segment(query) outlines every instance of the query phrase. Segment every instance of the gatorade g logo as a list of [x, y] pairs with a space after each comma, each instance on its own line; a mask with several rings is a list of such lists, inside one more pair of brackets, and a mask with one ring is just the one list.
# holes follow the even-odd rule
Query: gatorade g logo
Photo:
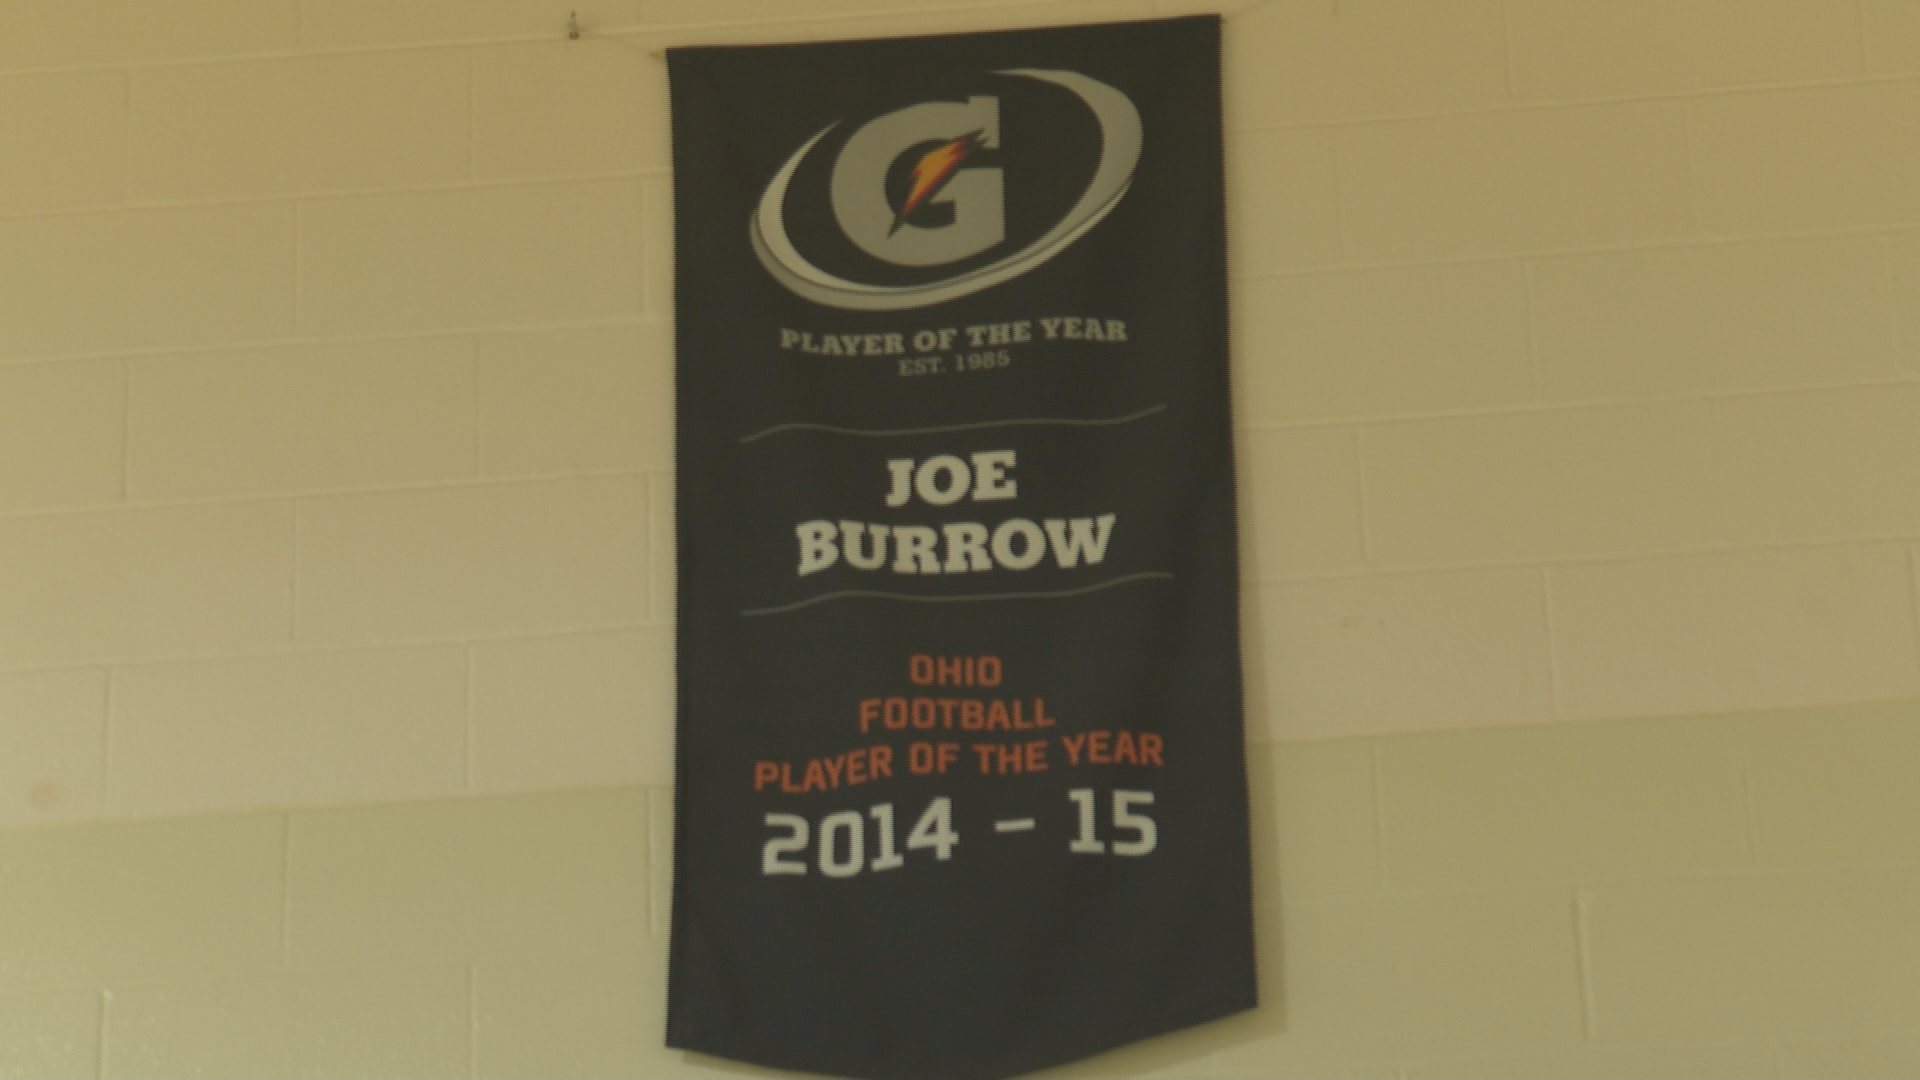
[[[969, 96], [966, 101], [926, 101], [871, 119], [846, 139], [832, 165], [825, 201], [839, 232], [861, 253], [890, 267], [930, 270], [973, 260], [1007, 244], [1007, 172], [1011, 167], [1018, 183], [1017, 162], [1001, 163], [1001, 97]], [[1074, 71], [1009, 68], [993, 74], [1038, 81], [1069, 91], [1091, 114], [1099, 130], [1100, 155], [1083, 192], [1052, 225], [1012, 253], [934, 280], [900, 285], [861, 281], [823, 269], [797, 248], [787, 221], [788, 192], [809, 154], [839, 123], [830, 124], [800, 146], [770, 180], [751, 221], [750, 238], [760, 262], [784, 287], [809, 301], [838, 308], [878, 311], [915, 308], [965, 296], [1015, 278], [1059, 253], [1103, 219], [1126, 193], [1141, 152], [1143, 128], [1136, 108], [1119, 90]]]

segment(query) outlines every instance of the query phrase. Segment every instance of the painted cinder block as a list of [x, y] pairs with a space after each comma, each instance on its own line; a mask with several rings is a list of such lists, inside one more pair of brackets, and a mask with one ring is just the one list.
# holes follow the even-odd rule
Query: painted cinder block
[[0, 514], [104, 505], [120, 502], [124, 485], [127, 369], [120, 361], [80, 361], [72, 362], [0, 366]]
[[488, 1080], [525, 1080], [554, 1076], [686, 1076], [687, 1055], [664, 1046], [666, 960], [662, 950], [646, 948], [572, 956], [487, 960], [476, 967], [476, 1076]]
[[175, 7], [142, 0], [73, 0], [56, 5], [9, 5], [0, 39], [0, 70], [39, 69], [174, 61], [242, 55], [289, 49], [298, 42], [298, 0], [196, 0], [189, 18]]
[[449, 962], [538, 954], [614, 952], [641, 947], [648, 940], [647, 830], [645, 789], [618, 789], [293, 812], [287, 956], [297, 970], [323, 969], [352, 963]]
[[1218, 1051], [1208, 1072], [1197, 1075], [1225, 1080], [1378, 1080], [1383, 1077], [1397, 1077], [1404, 1074], [1404, 1064], [1392, 1050], [1383, 1050], [1376, 1054], [1356, 1053], [1338, 1048], [1301, 1049], [1286, 1033], [1239, 1041]]
[[1541, 574], [1529, 568], [1307, 580], [1263, 588], [1263, 664], [1269, 697], [1268, 716], [1248, 718], [1252, 737], [1303, 738], [1547, 720], [1555, 715]]
[[109, 801], [115, 814], [137, 816], [218, 811], [236, 808], [366, 802], [454, 795], [466, 790], [468, 669], [464, 649], [445, 647], [230, 659], [124, 667], [115, 671], [111, 724]]
[[1273, 937], [1262, 940], [1262, 1000], [1284, 1012], [1284, 1033], [1225, 1049], [1219, 1062], [1228, 1075], [1245, 1075], [1242, 1064], [1264, 1064], [1272, 1075], [1334, 1065], [1389, 1061], [1408, 1056], [1457, 1054], [1496, 1044], [1518, 1053], [1577, 1049], [1585, 1036], [1571, 892], [1555, 889], [1488, 889], [1469, 892], [1427, 893], [1288, 904]]
[[0, 212], [9, 213], [75, 209], [111, 205], [126, 198], [127, 72], [114, 70], [15, 75], [0, 78]]
[[1677, 240], [1697, 234], [1688, 187], [1688, 144], [1682, 104], [1673, 100], [1501, 111], [1347, 126], [1335, 129], [1339, 159], [1340, 213], [1348, 257], [1361, 262], [1459, 258]]
[[1251, 581], [1269, 582], [1334, 573], [1353, 573], [1366, 569], [1361, 520], [1357, 444], [1354, 431], [1346, 426], [1249, 431], [1242, 441], [1239, 474], [1243, 577]]
[[1920, 766], [1920, 703], [1910, 699], [1854, 705], [1831, 705], [1780, 711], [1741, 719], [1744, 756], [1752, 793], [1752, 813], [1757, 857], [1766, 866], [1808, 869], [1920, 862], [1920, 792], [1912, 780]]
[[1217, 1023], [1179, 1030], [1157, 1037], [1131, 1043], [1114, 1050], [1062, 1066], [1040, 1075], [1056, 1076], [1063, 1080], [1197, 1080], [1216, 1077], [1215, 1062], [1220, 1044], [1241, 1037], [1241, 1033], [1256, 1031], [1257, 1014], [1243, 1014]]
[[641, 200], [638, 180], [598, 180], [314, 200], [301, 205], [301, 329], [322, 336], [530, 325], [627, 317], [638, 313], [642, 294]]
[[1388, 883], [1397, 888], [1475, 888], [1498, 883], [1561, 883], [1709, 872], [1751, 866], [1738, 727], [1728, 720], [1666, 719], [1534, 726], [1408, 735], [1378, 741], [1382, 839]]
[[1903, 234], [1886, 240], [1887, 258], [1892, 281], [1894, 317], [1901, 364], [1905, 373], [1910, 376], [1920, 376], [1920, 234]]
[[1363, 739], [1320, 739], [1258, 744], [1249, 747], [1249, 771], [1253, 802], [1254, 865], [1259, 878], [1255, 895], [1266, 899], [1256, 929], [1259, 934], [1278, 934], [1291, 903], [1375, 893], [1383, 886], [1373, 742]]
[[672, 785], [651, 785], [644, 789], [647, 807], [648, 917], [650, 940], [656, 945], [664, 945], [669, 939], [673, 874], [674, 798]]
[[624, 325], [484, 336], [479, 343], [478, 415], [481, 471], [487, 476], [566, 475], [595, 472], [668, 470], [672, 463], [673, 415], [671, 327], [663, 320]]
[[646, 481], [640, 476], [615, 476], [314, 498], [299, 504], [298, 639], [310, 643], [365, 644], [503, 636], [629, 625], [645, 617], [648, 602]]
[[677, 571], [673, 479], [670, 473], [654, 473], [647, 476], [648, 500], [648, 541], [649, 621], [653, 623], [673, 623], [675, 614]]
[[1743, 1037], [1755, 1032], [1859, 1037], [1906, 1027], [1920, 1001], [1912, 973], [1920, 958], [1920, 937], [1911, 914], [1920, 898], [1920, 879], [1910, 869], [1827, 873], [1774, 873], [1598, 887], [1591, 890], [1587, 917], [1597, 1037], [1620, 1042]]
[[[911, 11], [912, 7], [899, 0], [638, 0], [642, 24], [754, 22], [812, 16], [858, 15]], [[993, 9], [1019, 0], [957, 0], [950, 7]], [[981, 16], [982, 29], [990, 24], [990, 16]]]
[[1920, 535], [1920, 387], [1909, 384], [1736, 398], [1717, 403], [1718, 438], [1723, 459], [1737, 466], [1729, 469], [1729, 499], [1750, 535], [1789, 542]]
[[654, 316], [672, 318], [674, 304], [673, 281], [674, 238], [671, 179], [665, 176], [651, 176], [642, 182], [642, 211], [644, 306], [647, 313]]
[[1572, 0], [1514, 0], [1508, 4], [1515, 88], [1522, 99], [1547, 100], [1673, 94], [1747, 86], [1841, 79], [1863, 75], [1858, 13], [1853, 5], [1807, 0], [1631, 0], [1594, 5]]
[[329, 49], [402, 44], [425, 44], [505, 38], [549, 37], [558, 40], [567, 34], [569, 13], [575, 13], [583, 34], [629, 27], [637, 21], [638, 0], [300, 0], [301, 39], [306, 45]]
[[1540, 261], [1534, 265], [1534, 308], [1541, 394], [1547, 400], [1614, 399], [1680, 394], [1723, 393], [1888, 380], [1898, 375], [1884, 256], [1876, 237], [1822, 237], [1590, 255]]
[[556, 35], [553, 40], [480, 47], [473, 51], [473, 165], [476, 180], [543, 178], [663, 170], [669, 165], [667, 130], [666, 66], [629, 38], [588, 35], [575, 42]]
[[1920, 189], [1907, 181], [1920, 169], [1920, 146], [1910, 136], [1920, 117], [1920, 82], [1900, 81], [1727, 94], [1687, 102], [1695, 194], [1703, 228], [1720, 235], [1799, 230], [1913, 225], [1920, 222]]
[[1266, 0], [1155, 0], [1155, 11], [1158, 16], [1167, 17], [1200, 14], [1218, 14], [1230, 18], [1260, 6]]
[[1563, 706], [1572, 717], [1675, 714], [1901, 697], [1920, 693], [1920, 640], [1916, 640], [1914, 600], [1906, 549], [1890, 543], [1735, 552], [1552, 568], [1548, 571], [1557, 673]]
[[378, 967], [289, 975], [273, 969], [224, 973], [190, 972], [168, 981], [110, 986], [111, 1010], [103, 1041], [110, 1078], [166, 1075], [307, 1077], [338, 1076], [442, 1077], [468, 1075], [472, 1031], [469, 970], [462, 965], [441, 967]]
[[1505, 26], [1500, 2], [1468, 0], [1448, 3], [1407, 3], [1388, 0], [1298, 0], [1254, 5], [1228, 23], [1224, 43], [1228, 73], [1226, 88], [1235, 129], [1490, 108], [1509, 103]]
[[[619, 35], [622, 44], [655, 57], [657, 78], [666, 79], [665, 50], [681, 46], [740, 45], [775, 44], [816, 40], [815, 23], [803, 5], [793, 5], [788, 18], [721, 23], [705, 22], [664, 24], [644, 23], [632, 32]], [[671, 138], [665, 124], [656, 135], [663, 147]], [[857, 20], [860, 14], [856, 13], [850, 17]]]
[[1436, 1080], [1672, 1080], [1678, 1076], [1698, 1080], [1757, 1080], [1787, 1076], [1840, 1074], [1781, 1072], [1781, 1057], [1770, 1039], [1756, 1037], [1745, 1040], [1690, 1042], [1666, 1045], [1626, 1047], [1596, 1043], [1575, 1051], [1555, 1054], [1416, 1061], [1406, 1066], [1405, 1076]]
[[162, 208], [0, 220], [0, 360], [255, 340], [291, 333], [294, 313], [295, 209], [288, 204], [234, 204]]
[[445, 339], [222, 351], [131, 360], [129, 494], [135, 500], [214, 498], [436, 483], [472, 478], [475, 471], [474, 345], [466, 340]]
[[1369, 553], [1382, 565], [1405, 566], [1615, 555], [1701, 546], [1737, 540], [1723, 510], [1722, 473], [1715, 452], [1710, 401], [1640, 404], [1375, 424], [1362, 429], [1362, 464]]
[[1839, 1076], [1896, 1078], [1920, 1074], [1920, 1034], [1909, 1030], [1860, 1038], [1801, 1038], [1780, 1040], [1779, 1052], [1784, 1076]]
[[473, 646], [473, 780], [477, 792], [535, 790], [573, 786], [666, 783], [673, 777], [673, 639], [664, 626], [631, 631], [484, 643]]
[[107, 671], [99, 668], [77, 668], [0, 675], [0, 745], [8, 748], [0, 758], [0, 830], [99, 817], [106, 806]]
[[0, 991], [0, 1016], [7, 1020], [0, 1034], [0, 1074], [22, 1077], [90, 1077], [100, 1075], [100, 1049], [103, 997], [97, 989], [51, 988], [35, 990]]
[[[1230, 277], [1240, 280], [1287, 270], [1336, 264], [1343, 255], [1334, 151], [1335, 135], [1329, 127], [1251, 131], [1236, 135], [1225, 149], [1228, 232], [1235, 240], [1228, 247]], [[1233, 307], [1235, 341], [1247, 339], [1241, 327], [1246, 316], [1244, 305]]]
[[177, 657], [259, 649], [288, 642], [292, 627], [292, 508], [286, 503], [260, 502], [119, 510], [0, 519], [0, 668]]
[[467, 180], [470, 128], [468, 58], [454, 50], [420, 50], [265, 59], [136, 69], [131, 77], [128, 161], [132, 194], [144, 200], [207, 199], [445, 184]]
[[1906, 74], [1920, 72], [1920, 11], [1904, 0], [1859, 0], [1863, 29], [1862, 37], [1868, 70], [1875, 74]]
[[81, 826], [0, 834], [0, 940], [0, 979], [95, 988], [115, 982], [166, 979], [185, 971], [231, 970], [278, 963], [281, 953], [285, 823], [279, 815], [234, 815], [211, 819]]
[[[845, 40], [1038, 27], [1151, 18], [1154, 14], [1152, 0], [1047, 0], [1039, 3], [1027, 2], [999, 3], [994, 0], [973, 7], [909, 14], [861, 14], [812, 24], [810, 37], [821, 40]], [[854, 9], [861, 5], [833, 4], [838, 9]]]
[[1533, 374], [1528, 335], [1528, 294], [1524, 267], [1514, 262], [1289, 275], [1243, 282], [1236, 296], [1244, 332], [1235, 342], [1236, 356], [1245, 360], [1248, 417], [1255, 424], [1339, 419], [1516, 405], [1533, 398]]

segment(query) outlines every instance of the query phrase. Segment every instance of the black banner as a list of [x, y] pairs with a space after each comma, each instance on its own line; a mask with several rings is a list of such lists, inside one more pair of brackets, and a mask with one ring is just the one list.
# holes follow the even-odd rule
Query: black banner
[[678, 744], [668, 1044], [771, 1066], [867, 1077], [993, 1077], [1039, 1068], [1251, 1007], [1255, 1002], [1226, 343], [1218, 18], [868, 42], [671, 50], [677, 265]]

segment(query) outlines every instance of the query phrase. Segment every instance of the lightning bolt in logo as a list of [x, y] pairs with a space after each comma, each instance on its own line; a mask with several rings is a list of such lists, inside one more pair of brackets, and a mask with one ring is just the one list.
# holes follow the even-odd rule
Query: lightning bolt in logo
[[953, 139], [928, 151], [912, 169], [913, 184], [907, 197], [897, 211], [888, 235], [893, 235], [912, 212], [933, 196], [964, 161], [983, 146], [983, 132], [977, 131]]

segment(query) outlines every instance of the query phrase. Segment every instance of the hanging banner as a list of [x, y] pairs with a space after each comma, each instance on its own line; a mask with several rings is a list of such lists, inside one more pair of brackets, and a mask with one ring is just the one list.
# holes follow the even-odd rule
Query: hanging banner
[[667, 1040], [670, 1045], [769, 1066], [859, 1077], [999, 1077], [1036, 1069], [1249, 1008], [1255, 1003], [1226, 331], [1218, 18], [864, 42], [670, 50], [676, 230], [678, 645], [677, 804]]

